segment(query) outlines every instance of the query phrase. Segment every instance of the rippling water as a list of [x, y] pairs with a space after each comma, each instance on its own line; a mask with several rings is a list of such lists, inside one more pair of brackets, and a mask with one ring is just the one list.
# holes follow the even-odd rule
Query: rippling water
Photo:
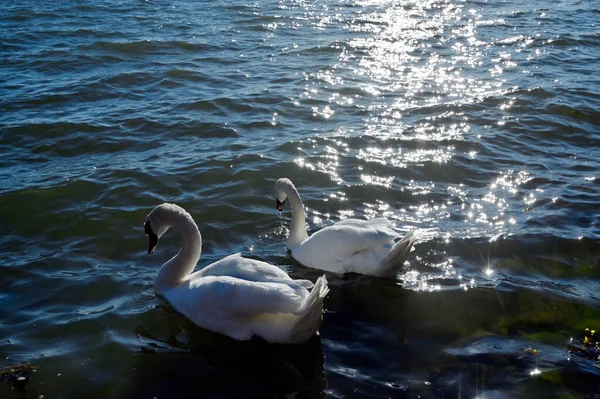
[[[362, 398], [600, 398], [600, 352], [584, 328], [600, 329], [600, 74], [600, 7], [595, 1], [323, 0], [182, 2], [184, 1], [0, 2], [0, 253], [0, 368], [25, 361], [39, 367], [26, 382], [0, 382], [2, 398], [152, 398], [199, 397], [222, 398], [305, 397]], [[160, 265], [176, 252], [179, 238], [170, 232], [154, 257], [147, 256], [142, 222], [153, 206], [165, 200], [185, 206], [197, 221], [205, 241], [200, 267], [234, 251], [275, 263], [297, 277], [315, 279], [320, 273], [295, 264], [284, 250], [289, 212], [280, 219], [274, 206], [274, 181], [285, 175], [295, 181], [307, 206], [311, 232], [344, 218], [384, 216], [394, 220], [400, 232], [419, 226], [422, 238], [396, 280], [332, 275], [321, 334], [306, 345], [289, 347], [237, 342], [193, 326], [153, 293], [153, 279]]]

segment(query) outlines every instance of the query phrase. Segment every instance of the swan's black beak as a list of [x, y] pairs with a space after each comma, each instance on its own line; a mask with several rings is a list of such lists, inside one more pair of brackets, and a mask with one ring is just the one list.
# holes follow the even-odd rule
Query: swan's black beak
[[277, 210], [281, 212], [282, 211], [283, 211], [285, 200], [282, 202], [277, 199], [277, 203], [276, 206]]
[[158, 241], [158, 237], [152, 230], [150, 222], [151, 221], [147, 221], [144, 226], [146, 235], [149, 239], [148, 255], [149, 254], [153, 254], [155, 248], [156, 248]]

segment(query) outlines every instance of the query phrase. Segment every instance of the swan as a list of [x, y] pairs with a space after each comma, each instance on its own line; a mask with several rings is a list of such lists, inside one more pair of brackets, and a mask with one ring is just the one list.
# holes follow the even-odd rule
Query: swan
[[278, 267], [262, 261], [242, 257], [240, 253], [235, 253], [192, 273], [200, 257], [202, 242], [201, 234], [191, 215], [180, 206], [164, 202], [156, 207], [146, 216], [144, 228], [149, 240], [148, 254], [153, 254], [161, 236], [172, 226], [181, 233], [182, 244], [180, 251], [160, 268], [154, 283], [155, 292], [169, 301], [176, 310], [201, 327], [218, 332], [238, 340], [250, 340], [254, 335], [272, 343], [302, 343], [317, 333], [322, 321], [323, 301], [329, 291], [325, 274], [314, 283], [307, 280], [295, 280]]
[[285, 200], [289, 198], [291, 204], [292, 214], [287, 246], [294, 258], [304, 266], [340, 274], [353, 273], [379, 277], [394, 277], [406, 260], [416, 240], [415, 228], [399, 241], [394, 241], [400, 236], [393, 229], [392, 223], [387, 218], [377, 218], [369, 220], [346, 219], [324, 228], [309, 236], [306, 227], [306, 215], [303, 204], [297, 189], [289, 178], [280, 178], [276, 182], [277, 209], [282, 212]]

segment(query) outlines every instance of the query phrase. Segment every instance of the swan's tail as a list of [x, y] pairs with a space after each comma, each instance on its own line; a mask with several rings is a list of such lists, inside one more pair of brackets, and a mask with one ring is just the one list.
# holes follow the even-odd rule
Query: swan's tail
[[324, 275], [318, 278], [307, 299], [300, 310], [298, 318], [291, 329], [289, 343], [300, 343], [306, 341], [316, 334], [322, 322], [323, 306], [323, 301], [329, 291], [326, 276]]
[[415, 242], [417, 237], [416, 233], [418, 229], [413, 229], [404, 236], [401, 240], [394, 244], [389, 253], [385, 256], [381, 262], [381, 267], [378, 272], [378, 276], [383, 277], [393, 277], [402, 266], [407, 259], [410, 252]]

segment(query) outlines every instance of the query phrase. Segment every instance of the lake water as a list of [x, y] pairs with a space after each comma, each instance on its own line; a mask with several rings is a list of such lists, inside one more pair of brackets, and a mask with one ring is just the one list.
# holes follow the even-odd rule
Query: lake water
[[[38, 369], [22, 382], [0, 381], [1, 398], [315, 398], [600, 398], [600, 350], [595, 345], [600, 327], [600, 4], [595, 1], [324, 0], [206, 1], [2, 1], [0, 10], [0, 368], [28, 361]], [[396, 279], [328, 275], [330, 290], [320, 334], [304, 346], [282, 346], [236, 341], [196, 327], [154, 294], [153, 281], [159, 267], [178, 250], [179, 235], [167, 233], [154, 256], [148, 256], [143, 224], [146, 214], [161, 201], [177, 202], [193, 215], [205, 239], [199, 268], [235, 251], [279, 265], [295, 277], [314, 279], [322, 273], [297, 265], [284, 249], [290, 208], [280, 216], [275, 208], [274, 182], [279, 176], [292, 178], [305, 201], [310, 232], [348, 217], [388, 216], [402, 233], [418, 226], [421, 239]]]

